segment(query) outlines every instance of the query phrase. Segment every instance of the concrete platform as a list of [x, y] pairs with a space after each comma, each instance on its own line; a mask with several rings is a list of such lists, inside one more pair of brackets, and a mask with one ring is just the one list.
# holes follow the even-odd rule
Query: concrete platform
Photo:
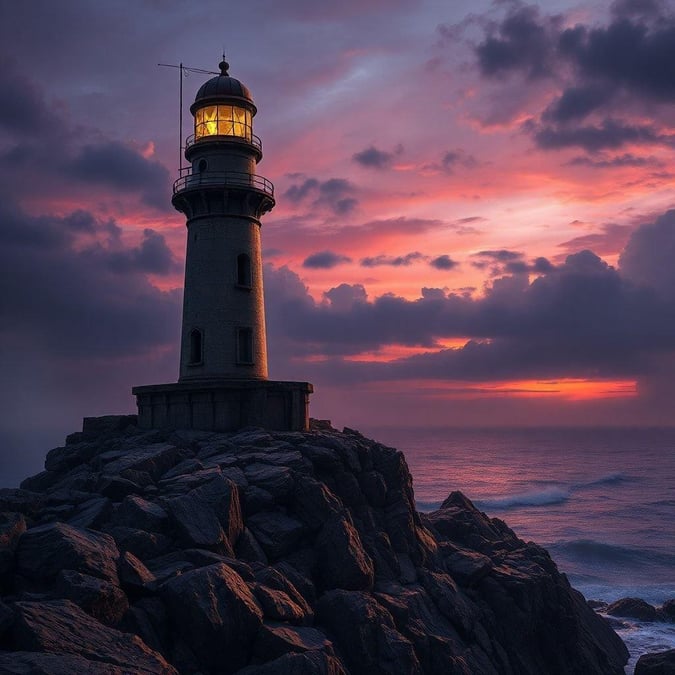
[[259, 380], [206, 380], [199, 382], [182, 382], [167, 384], [138, 386], [131, 389], [137, 400], [139, 427], [146, 429], [190, 429], [212, 431], [232, 431], [251, 425], [273, 430], [303, 431], [309, 428], [309, 396], [313, 391], [313, 385], [307, 382], [298, 382]]

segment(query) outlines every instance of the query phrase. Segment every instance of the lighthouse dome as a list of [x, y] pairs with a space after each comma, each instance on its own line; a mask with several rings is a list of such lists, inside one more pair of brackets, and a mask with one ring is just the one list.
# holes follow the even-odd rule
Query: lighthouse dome
[[191, 110], [207, 105], [227, 101], [233, 103], [246, 103], [248, 107], [255, 109], [252, 96], [248, 88], [238, 80], [232, 77], [228, 73], [229, 64], [223, 60], [219, 65], [221, 74], [214, 77], [205, 82], [198, 90], [193, 104]]

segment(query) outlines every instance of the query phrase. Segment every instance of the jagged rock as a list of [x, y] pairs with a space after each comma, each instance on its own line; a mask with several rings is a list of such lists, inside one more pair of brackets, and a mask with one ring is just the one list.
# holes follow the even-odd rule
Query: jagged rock
[[297, 604], [290, 598], [286, 592], [279, 590], [270, 588], [259, 583], [253, 583], [251, 588], [263, 611], [265, 618], [269, 620], [280, 621], [297, 624], [305, 622], [308, 616], [308, 612], [302, 607]]
[[6, 575], [13, 569], [14, 559], [14, 552], [20, 537], [26, 529], [26, 521], [23, 514], [14, 512], [4, 512], [0, 514], [0, 590], [2, 586], [2, 579]]
[[88, 659], [72, 654], [55, 654], [36, 652], [26, 652], [20, 651], [8, 652], [0, 651], [0, 672], [9, 675], [71, 675], [75, 674], [80, 675], [123, 675], [123, 669], [116, 665]]
[[165, 533], [168, 522], [168, 515], [164, 508], [157, 504], [149, 501], [138, 495], [129, 495], [122, 502], [116, 512], [113, 522], [118, 525], [136, 528], [151, 532]]
[[276, 466], [268, 464], [256, 463], [244, 467], [243, 471], [246, 478], [249, 483], [270, 493], [274, 498], [277, 503], [286, 503], [293, 488], [293, 479], [292, 470], [287, 467]]
[[638, 660], [635, 668], [634, 675], [675, 675], [675, 648], [664, 652], [642, 655]]
[[254, 536], [249, 529], [245, 527], [237, 542], [235, 550], [237, 556], [247, 562], [252, 563], [257, 563], [266, 564], [269, 562], [265, 553], [258, 543]]
[[304, 527], [299, 521], [281, 512], [274, 511], [270, 512], [261, 512], [249, 518], [247, 524], [254, 537], [270, 560], [276, 560], [293, 551], [303, 535]]
[[164, 604], [159, 598], [151, 597], [141, 599], [132, 605], [126, 614], [120, 627], [124, 631], [138, 635], [149, 647], [161, 653], [166, 653], [169, 640], [169, 629], [168, 616]]
[[96, 485], [96, 491], [115, 502], [119, 502], [129, 495], [136, 494], [142, 494], [143, 488], [130, 480], [117, 476], [103, 475]]
[[353, 591], [333, 590], [323, 595], [318, 602], [316, 610], [316, 618], [319, 625], [326, 627], [329, 635], [344, 656], [350, 672], [354, 675], [415, 675], [421, 673], [421, 668], [410, 641], [397, 631], [390, 614], [366, 593]]
[[[4, 550], [10, 568], [0, 584], [0, 646], [0, 671], [19, 672], [166, 672], [289, 675], [340, 675], [366, 673], [452, 673], [456, 675], [621, 675], [628, 656], [624, 646], [611, 629], [569, 585], [545, 550], [523, 542], [502, 521], [482, 515], [461, 493], [451, 493], [440, 510], [425, 517], [415, 511], [411, 477], [402, 454], [372, 441], [354, 431], [272, 432], [249, 428], [236, 433], [139, 431], [123, 421], [87, 422], [88, 430], [49, 454], [48, 471], [24, 483], [34, 490], [0, 490], [0, 508], [15, 512], [3, 528], [0, 516], [0, 566]], [[73, 597], [89, 612], [140, 638], [114, 631], [61, 596]], [[61, 667], [53, 657], [57, 627], [65, 634]], [[113, 652], [123, 660], [137, 659], [132, 663], [113, 665]], [[665, 618], [670, 606], [666, 603], [657, 616]], [[99, 485], [112, 499], [93, 492]], [[34, 524], [67, 519], [72, 523]]]
[[245, 516], [250, 516], [261, 511], [273, 509], [275, 501], [274, 496], [266, 490], [253, 485], [250, 485], [244, 489], [243, 498], [243, 511]]
[[108, 535], [78, 528], [62, 523], [53, 523], [29, 529], [21, 535], [16, 551], [16, 572], [33, 580], [46, 580], [54, 578], [62, 569], [71, 569], [104, 579], [118, 585], [116, 563], [119, 556], [119, 552], [112, 537]]
[[451, 553], [443, 556], [446, 567], [451, 576], [469, 586], [473, 585], [489, 574], [493, 567], [491, 559], [487, 556], [476, 552], [461, 548], [457, 548], [453, 546]]
[[246, 665], [259, 628], [262, 623], [262, 611], [248, 587], [239, 575], [225, 564], [221, 563], [188, 572], [167, 582], [162, 592], [178, 629], [202, 667], [224, 673], [232, 673]]
[[383, 477], [378, 471], [368, 471], [361, 474], [359, 481], [363, 492], [370, 505], [379, 508], [383, 507], [386, 503], [387, 487]]
[[68, 519], [68, 524], [81, 528], [97, 528], [107, 520], [112, 510], [112, 502], [107, 498], [101, 498], [95, 497], [81, 504], [72, 514]]
[[44, 496], [28, 489], [20, 488], [0, 488], [0, 512], [18, 512], [32, 518], [44, 504]]
[[240, 671], [237, 675], [348, 675], [339, 660], [323, 651], [313, 651], [302, 653], [289, 653], [272, 661], [259, 666], [250, 666]]
[[148, 446], [142, 447], [124, 452], [120, 457], [104, 465], [104, 472], [109, 475], [119, 475], [123, 470], [130, 469], [146, 472], [155, 480], [184, 458], [182, 450], [166, 443], [158, 443]]
[[[304, 616], [310, 621], [313, 617], [313, 611], [310, 603], [315, 603], [315, 598], [314, 589], [307, 580], [300, 578], [296, 571], [286, 564], [282, 563], [279, 570], [272, 567], [261, 567], [255, 571], [255, 578], [257, 582], [270, 589], [281, 591], [290, 598], [292, 602], [300, 608]], [[304, 593], [299, 590], [298, 586], [303, 589]]]
[[84, 612], [73, 603], [67, 600], [42, 602], [18, 602], [14, 604], [16, 618], [12, 630], [14, 643], [18, 651], [45, 652], [56, 654], [70, 654], [94, 661], [113, 665], [132, 672], [169, 674], [177, 672], [159, 654], [143, 643], [141, 639], [105, 626]]
[[672, 599], [665, 602], [659, 609], [659, 614], [662, 619], [671, 622], [675, 622], [675, 599]]
[[643, 600], [638, 598], [623, 598], [612, 603], [607, 607], [606, 611], [607, 615], [631, 618], [646, 621], [653, 621], [657, 619], [657, 609]]
[[120, 551], [129, 551], [143, 561], [162, 555], [172, 548], [172, 541], [166, 536], [159, 533], [151, 532], [134, 528], [119, 526], [110, 526], [106, 525], [104, 529], [114, 540]]
[[104, 624], [115, 626], [119, 622], [129, 606], [126, 595], [119, 587], [99, 578], [71, 570], [62, 570], [58, 576], [54, 594], [58, 598], [63, 598], [71, 600], [86, 612]]
[[309, 476], [303, 475], [296, 477], [293, 496], [293, 505], [295, 515], [312, 530], [319, 530], [328, 519], [339, 514], [341, 510], [341, 505], [339, 500], [329, 489], [326, 485]]
[[137, 423], [137, 415], [106, 415], [108, 416], [90, 417], [83, 418], [83, 424], [82, 433], [85, 438], [98, 438], [135, 427]]
[[320, 581], [322, 586], [327, 589], [338, 588], [350, 590], [368, 590], [372, 588], [374, 579], [374, 570], [372, 561], [364, 549], [357, 531], [348, 516], [333, 517], [324, 524], [315, 542]]
[[138, 558], [128, 551], [125, 551], [120, 557], [118, 563], [118, 574], [121, 586], [132, 592], [141, 593], [150, 591], [155, 589], [156, 583], [156, 577]]
[[11, 626], [14, 620], [14, 616], [11, 608], [1, 601], [0, 602], [0, 638]]
[[167, 500], [166, 505], [173, 524], [179, 534], [181, 542], [185, 547], [198, 547], [211, 549], [233, 555], [232, 545], [224, 530], [216, 512], [212, 505], [193, 491], [185, 495]]
[[330, 655], [334, 654], [332, 643], [321, 631], [310, 627], [296, 627], [273, 623], [267, 623], [262, 626], [258, 634], [255, 646], [255, 654], [264, 661], [275, 659], [287, 653], [292, 652], [298, 653], [316, 651], [324, 651]]
[[495, 519], [490, 519], [475, 508], [472, 502], [460, 492], [452, 492], [437, 511], [426, 515], [435, 530], [446, 538], [462, 547], [481, 552], [492, 552], [494, 542], [499, 541], [506, 545], [515, 542], [516, 538], [514, 533], [510, 530], [504, 531]]

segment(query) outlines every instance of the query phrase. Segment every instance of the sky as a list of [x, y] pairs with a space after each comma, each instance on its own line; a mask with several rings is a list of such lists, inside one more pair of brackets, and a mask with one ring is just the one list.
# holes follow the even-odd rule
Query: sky
[[[29, 3], [0, 2], [0, 373], [0, 484], [11, 484], [40, 469], [46, 450], [59, 445], [88, 416], [134, 411], [131, 386], [177, 381], [185, 234], [184, 217], [172, 208], [169, 195], [179, 167], [179, 71], [159, 63], [215, 70], [224, 50], [234, 75], [251, 90], [258, 109], [253, 131], [263, 140], [264, 157], [257, 171], [275, 183], [277, 205], [262, 221], [270, 378], [313, 382], [311, 416], [364, 430], [402, 426], [672, 425], [675, 388], [675, 13], [671, 3], [652, 0], [517, 2], [506, 0], [342, 0], [251, 0], [245, 3], [120, 0], [113, 2], [35, 0]], [[184, 79], [184, 137], [191, 133], [188, 106], [207, 75], [190, 72]]]

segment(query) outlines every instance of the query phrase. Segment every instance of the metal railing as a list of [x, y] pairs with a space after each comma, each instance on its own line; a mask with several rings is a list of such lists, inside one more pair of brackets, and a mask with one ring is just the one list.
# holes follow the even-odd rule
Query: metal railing
[[252, 133], [250, 138], [232, 135], [208, 135], [202, 136], [198, 139], [196, 139], [194, 133], [185, 140], [185, 148], [186, 150], [200, 140], [206, 140], [210, 141], [215, 140], [222, 140], [228, 142], [233, 141], [243, 143], [248, 143], [252, 145], [262, 154], [262, 143], [260, 138]]
[[181, 174], [185, 170], [190, 171], [177, 179], [173, 186], [173, 194], [186, 190], [204, 187], [248, 187], [262, 192], [272, 197], [274, 196], [274, 187], [271, 181], [261, 176], [244, 172], [226, 171], [222, 172], [210, 171], [192, 173], [191, 166], [181, 170]]

